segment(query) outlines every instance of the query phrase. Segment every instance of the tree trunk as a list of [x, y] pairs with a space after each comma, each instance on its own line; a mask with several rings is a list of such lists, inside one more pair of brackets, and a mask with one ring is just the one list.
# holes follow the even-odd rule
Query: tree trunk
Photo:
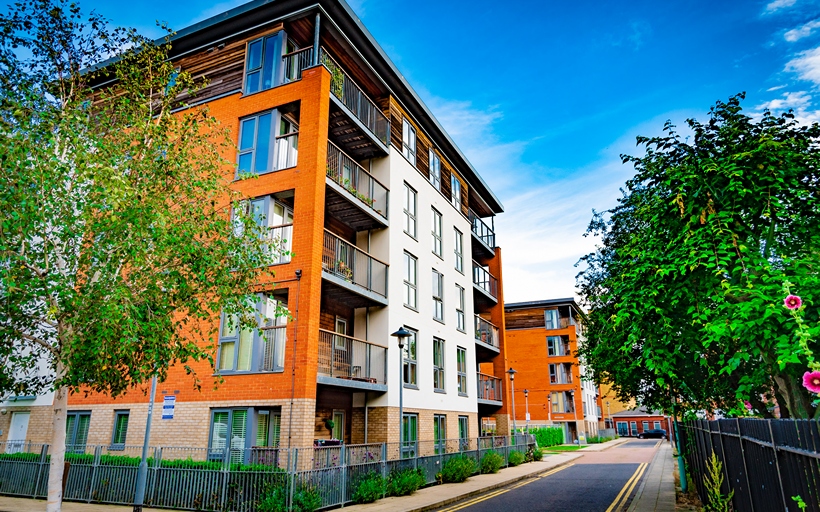
[[[60, 512], [62, 500], [64, 463], [65, 459], [68, 387], [62, 386], [55, 390], [53, 406], [53, 432], [52, 436], [47, 501], [46, 512]], [[61, 381], [64, 375], [64, 367], [58, 360], [56, 370], [57, 383]]]
[[774, 375], [773, 378], [777, 386], [780, 395], [786, 401], [786, 405], [792, 417], [798, 419], [808, 419], [814, 416], [810, 403], [802, 387], [798, 381], [787, 374], [781, 375]]

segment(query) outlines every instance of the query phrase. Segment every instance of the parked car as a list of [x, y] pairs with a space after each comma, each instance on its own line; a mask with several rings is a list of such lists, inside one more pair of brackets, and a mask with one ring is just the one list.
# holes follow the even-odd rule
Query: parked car
[[638, 434], [638, 439], [648, 439], [652, 438], [659, 439], [669, 439], [666, 430], [662, 429], [653, 429], [651, 430], [647, 430], [643, 432]]

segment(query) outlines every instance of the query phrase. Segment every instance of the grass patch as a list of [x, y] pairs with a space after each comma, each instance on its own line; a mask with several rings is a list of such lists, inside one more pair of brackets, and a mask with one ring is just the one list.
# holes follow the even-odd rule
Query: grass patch
[[584, 448], [584, 446], [576, 445], [558, 445], [542, 449], [545, 451], [558, 452], [567, 452], [576, 451]]

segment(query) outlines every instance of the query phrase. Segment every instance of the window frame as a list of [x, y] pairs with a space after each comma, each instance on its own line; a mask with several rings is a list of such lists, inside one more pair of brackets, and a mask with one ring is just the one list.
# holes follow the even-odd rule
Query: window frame
[[467, 349], [457, 345], [457, 369], [458, 391], [459, 396], [468, 396], [467, 369]]
[[[299, 126], [293, 118], [283, 114], [275, 107], [240, 118], [237, 143], [235, 180], [240, 178], [240, 172], [260, 176], [296, 167], [298, 163], [298, 152]], [[266, 115], [271, 115], [270, 127], [265, 170], [257, 171], [257, 158], [260, 147], [259, 130], [259, 120]], [[296, 135], [296, 155], [292, 165], [287, 165], [287, 159], [285, 165], [280, 167], [281, 140], [285, 140]], [[252, 145], [243, 149], [243, 139], [247, 123], [253, 120], [253, 126]], [[240, 167], [241, 159], [247, 155], [251, 155], [249, 170], [242, 171]], [[295, 129], [285, 134], [279, 133], [283, 122], [287, 122]]]
[[[245, 49], [245, 57], [243, 65], [243, 75], [242, 92], [243, 96], [265, 91], [282, 84], [283, 80], [284, 68], [282, 61], [283, 50], [287, 42], [285, 39], [285, 34], [283, 30], [278, 30], [275, 32], [266, 34], [248, 42]], [[258, 67], [250, 68], [251, 48], [255, 43], [261, 43], [259, 60], [260, 62]], [[265, 67], [268, 62], [266, 57], [272, 57], [272, 66], [270, 70], [270, 76], [271, 84], [267, 87], [264, 86]], [[249, 75], [259, 73], [260, 77], [258, 83], [258, 89], [250, 91], [248, 90], [249, 82]], [[275, 45], [273, 52], [265, 52], [269, 41], [273, 41]]]
[[460, 447], [460, 451], [464, 451], [469, 449], [469, 416], [459, 415], [458, 418], [458, 422]]
[[463, 239], [464, 235], [458, 228], [454, 228], [454, 249], [455, 261], [454, 268], [463, 275], [464, 273], [464, 244]]
[[444, 323], [444, 278], [443, 274], [435, 269], [432, 269], [432, 285], [433, 313], [433, 319], [438, 322]]
[[454, 171], [451, 175], [451, 196], [450, 201], [452, 205], [456, 210], [461, 211], [461, 183]]
[[434, 414], [433, 419], [434, 424], [433, 429], [434, 454], [438, 455], [441, 454], [446, 453], [446, 444], [447, 436], [446, 431], [447, 415], [443, 414]]
[[[403, 436], [402, 435], [403, 442], [400, 446], [401, 454], [401, 459], [410, 458], [415, 458], [418, 453], [419, 415], [416, 413], [403, 412], [402, 423], [401, 428]], [[412, 439], [409, 439], [411, 431], [411, 426], [415, 427], [412, 431]]]
[[[92, 415], [92, 411], [82, 410], [77, 411], [67, 411], [66, 416], [66, 439], [65, 443], [67, 453], [84, 453], [88, 438], [88, 433], [90, 426], [90, 420]], [[77, 443], [77, 434], [80, 427], [81, 416], [87, 418], [85, 425], [84, 439], [82, 443]], [[73, 418], [73, 423], [71, 423], [71, 432], [69, 435], [68, 428], [70, 423], [69, 418]]]
[[[109, 450], [115, 450], [120, 451], [124, 450], [126, 443], [129, 419], [130, 419], [130, 410], [116, 410], [113, 424], [111, 440]], [[119, 425], [121, 418], [125, 418], [125, 424], [123, 436], [120, 443], [118, 440]]]
[[429, 150], [429, 180], [431, 184], [437, 191], [441, 192], [441, 159], [432, 147]]
[[417, 158], [416, 159], [417, 145], [417, 133], [415, 128], [409, 122], [406, 118], [402, 118], [402, 155], [414, 166], [416, 166]]
[[[405, 340], [404, 346], [402, 350], [402, 384], [405, 388], [418, 389], [418, 331], [405, 326], [405, 329], [411, 334]], [[412, 376], [412, 380], [407, 378]]]
[[417, 240], [417, 233], [418, 195], [416, 190], [406, 182], [404, 182], [405, 191], [404, 206], [403, 211], [405, 219], [404, 226], [404, 232], [409, 236], [415, 240]]
[[[418, 259], [410, 253], [404, 250], [404, 258], [403, 262], [404, 266], [404, 284], [405, 288], [404, 301], [404, 306], [416, 311], [418, 310]], [[412, 304], [408, 302], [412, 299]]]
[[456, 290], [457, 299], [456, 314], [457, 322], [456, 329], [461, 332], [466, 332], [466, 324], [465, 301], [465, 289], [457, 283], [455, 284]]
[[[215, 372], [220, 375], [230, 375], [256, 373], [279, 373], [284, 372], [284, 361], [283, 357], [287, 344], [287, 326], [288, 318], [285, 314], [268, 317], [268, 306], [272, 303], [275, 312], [280, 308], [287, 310], [287, 303], [286, 298], [264, 292], [248, 295], [256, 298], [255, 303], [256, 310], [254, 314], [257, 320], [257, 327], [251, 328], [250, 349], [250, 359], [248, 369], [238, 369], [241, 349], [239, 345], [243, 331], [241, 325], [237, 325], [232, 334], [227, 336], [223, 335], [223, 329], [227, 316], [223, 310], [220, 314], [220, 321], [217, 340], [218, 346]], [[283, 336], [274, 336], [272, 351], [272, 369], [262, 369], [266, 354], [265, 350], [269, 341], [264, 339], [266, 328], [282, 328]], [[233, 362], [230, 368], [222, 368], [223, 349], [225, 343], [233, 343]]]
[[433, 386], [435, 392], [446, 393], [446, 374], [445, 370], [446, 366], [446, 355], [445, 351], [446, 347], [445, 340], [437, 337], [433, 337]]
[[[251, 447], [250, 439], [256, 437], [255, 432], [249, 432], [249, 426], [253, 425], [252, 421], [256, 419], [253, 408], [247, 407], [220, 407], [210, 409], [210, 419], [208, 435], [208, 446], [207, 457], [209, 461], [238, 462], [245, 462], [249, 453]], [[214, 437], [213, 437], [215, 425], [214, 421], [216, 414], [227, 413], [227, 419], [225, 437], [225, 447], [217, 448], [213, 446]], [[234, 448], [232, 438], [235, 414], [238, 412], [245, 412], [244, 440], [242, 448]], [[241, 454], [241, 458], [234, 456], [238, 453]], [[230, 444], [228, 441], [230, 435], [231, 437]]]
[[443, 260], [443, 216], [434, 206], [432, 209], [432, 228], [431, 232], [432, 236], [432, 253]]
[[[545, 329], [551, 330], [560, 329], [560, 317], [557, 309], [548, 309], [544, 311], [545, 323]], [[552, 319], [549, 317], [554, 317]]]

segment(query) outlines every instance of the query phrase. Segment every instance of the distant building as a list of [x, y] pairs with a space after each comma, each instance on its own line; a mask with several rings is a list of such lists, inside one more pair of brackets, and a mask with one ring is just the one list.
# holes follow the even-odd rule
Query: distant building
[[563, 298], [538, 301], [505, 304], [506, 336], [505, 345], [508, 364], [515, 370], [515, 418], [518, 425], [525, 425], [527, 411], [530, 416], [530, 423], [548, 423], [563, 427], [567, 442], [598, 434], [598, 424], [601, 413], [597, 387], [591, 381], [584, 378], [585, 370], [583, 363], [577, 356], [578, 345], [584, 343], [583, 328], [583, 312], [573, 298]]
[[630, 436], [635, 437], [648, 430], [664, 429], [670, 437], [672, 431], [670, 418], [659, 411], [652, 411], [648, 410], [644, 407], [638, 407], [634, 409], [618, 412], [611, 415], [619, 436], [624, 437]]
[[609, 384], [600, 385], [600, 397], [602, 412], [603, 413], [599, 423], [600, 428], [612, 429], [616, 428], [613, 420], [611, 415], [636, 408], [637, 404], [633, 397], [627, 401], [623, 401], [617, 398], [615, 393]]

